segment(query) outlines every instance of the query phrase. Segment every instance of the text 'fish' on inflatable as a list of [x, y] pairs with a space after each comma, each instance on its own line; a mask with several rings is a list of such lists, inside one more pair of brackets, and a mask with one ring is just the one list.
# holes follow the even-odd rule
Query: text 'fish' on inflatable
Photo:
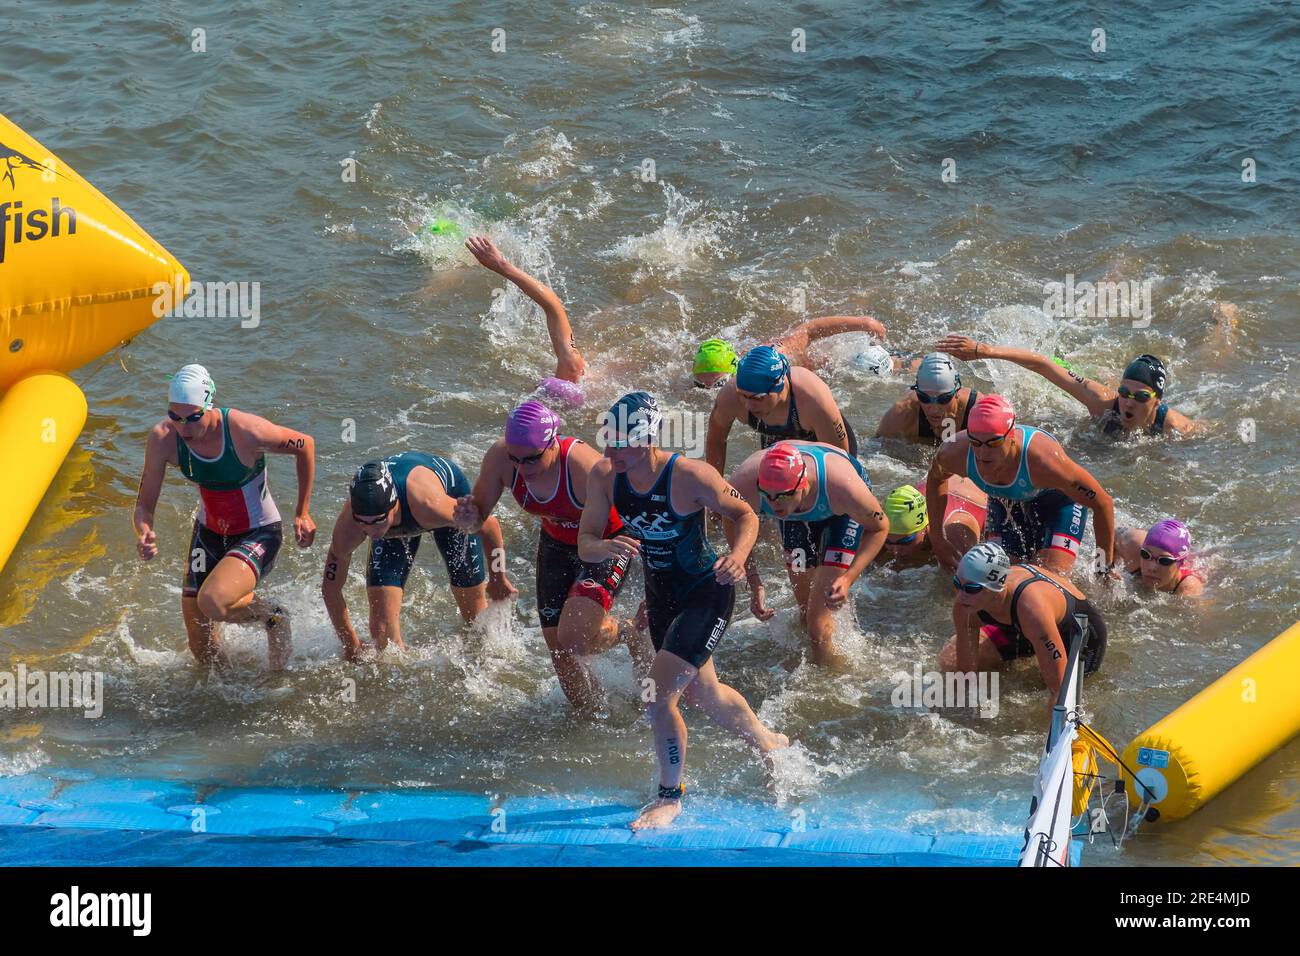
[[159, 318], [157, 285], [188, 289], [190, 277], [182, 265], [120, 209], [5, 116], [0, 113], [0, 461], [23, 463], [23, 468], [0, 468], [0, 571], [4, 566], [84, 424], [88, 413], [85, 396], [66, 374], [128, 341]]

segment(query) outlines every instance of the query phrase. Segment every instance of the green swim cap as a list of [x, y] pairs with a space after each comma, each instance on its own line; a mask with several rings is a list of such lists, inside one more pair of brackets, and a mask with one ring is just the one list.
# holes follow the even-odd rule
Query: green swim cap
[[463, 231], [459, 225], [453, 221], [439, 217], [426, 226], [426, 230], [429, 234], [437, 236], [448, 235], [459, 238], [463, 235]]
[[889, 522], [889, 534], [908, 535], [928, 527], [928, 518], [925, 496], [914, 486], [907, 484], [893, 490], [886, 499], [883, 506], [885, 514]]
[[734, 374], [738, 365], [738, 358], [733, 348], [723, 340], [715, 338], [704, 341], [699, 347], [694, 358], [693, 374], [704, 374], [717, 373]]

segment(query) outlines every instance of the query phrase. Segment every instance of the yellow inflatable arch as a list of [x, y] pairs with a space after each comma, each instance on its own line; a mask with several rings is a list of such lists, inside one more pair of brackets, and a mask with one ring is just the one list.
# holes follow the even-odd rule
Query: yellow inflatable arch
[[0, 457], [7, 465], [0, 472], [0, 571], [5, 564], [83, 426], [88, 412], [84, 394], [65, 374], [127, 342], [158, 319], [162, 307], [156, 287], [188, 289], [189, 277], [183, 266], [113, 203], [9, 119], [0, 114]]

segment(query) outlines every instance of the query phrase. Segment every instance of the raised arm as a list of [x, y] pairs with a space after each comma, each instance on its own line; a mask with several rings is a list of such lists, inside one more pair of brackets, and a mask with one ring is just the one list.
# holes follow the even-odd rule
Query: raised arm
[[1009, 361], [1036, 373], [1073, 397], [1087, 408], [1093, 418], [1101, 417], [1117, 397], [1117, 393], [1097, 382], [1084, 378], [1043, 355], [1027, 350], [980, 342], [965, 336], [950, 334], [936, 342], [936, 349], [963, 361], [978, 359], [991, 359]]
[[836, 334], [855, 332], [866, 332], [884, 341], [886, 337], [886, 330], [882, 323], [870, 316], [828, 316], [808, 320], [790, 330], [775, 343], [775, 347], [798, 364], [802, 365], [806, 350], [811, 343]]
[[298, 493], [293, 524], [295, 539], [300, 547], [307, 548], [313, 543], [316, 532], [316, 525], [310, 514], [310, 499], [314, 482], [314, 441], [310, 435], [275, 424], [256, 415], [231, 409], [229, 413], [232, 438], [236, 440], [238, 449], [242, 439], [251, 443], [254, 456], [266, 453], [291, 455], [295, 457]]
[[576, 383], [581, 380], [585, 372], [585, 362], [578, 349], [563, 303], [549, 286], [508, 261], [492, 241], [485, 236], [473, 236], [466, 241], [466, 246], [480, 264], [516, 285], [521, 291], [541, 307], [545, 315], [552, 347], [557, 359], [555, 377]]

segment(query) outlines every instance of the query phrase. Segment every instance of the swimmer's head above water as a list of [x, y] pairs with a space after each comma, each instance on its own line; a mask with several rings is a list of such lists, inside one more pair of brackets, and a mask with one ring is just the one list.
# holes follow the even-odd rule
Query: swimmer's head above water
[[624, 395], [602, 417], [599, 439], [616, 472], [623, 473], [648, 457], [657, 440], [662, 419], [662, 415], [656, 398], [648, 392], [638, 391]]
[[1163, 519], [1155, 524], [1147, 531], [1140, 552], [1140, 574], [1145, 582], [1161, 590], [1173, 590], [1181, 579], [1183, 568], [1191, 552], [1191, 532], [1184, 523], [1175, 519]]
[[1001, 594], [1006, 588], [1011, 563], [1007, 554], [998, 543], [986, 542], [967, 551], [960, 561], [953, 579], [953, 585], [960, 603], [965, 607], [976, 609], [991, 603], [992, 596]]
[[929, 523], [925, 497], [919, 490], [908, 483], [893, 490], [883, 502], [883, 509], [888, 522], [888, 532], [885, 544], [890, 551], [902, 554], [908, 554], [925, 544]]
[[736, 375], [736, 390], [748, 412], [760, 417], [770, 412], [780, 403], [789, 380], [790, 366], [789, 359], [771, 345], [763, 345], [750, 350], [739, 362]]
[[911, 389], [917, 394], [920, 409], [937, 435], [945, 419], [956, 419], [958, 410], [958, 393], [961, 387], [960, 375], [952, 358], [945, 353], [936, 352], [925, 355], [916, 371], [916, 380]]
[[353, 521], [369, 538], [376, 539], [382, 537], [391, 525], [398, 502], [396, 484], [385, 461], [370, 461], [358, 468], [350, 482], [349, 495]]
[[200, 424], [208, 411], [212, 409], [215, 386], [209, 373], [203, 365], [191, 364], [183, 367], [173, 376], [169, 383], [168, 397], [169, 401], [168, 418], [173, 428], [184, 441], [195, 438], [203, 426]]
[[1159, 403], [1163, 398], [1167, 377], [1166, 369], [1161, 359], [1149, 354], [1143, 354], [1134, 359], [1124, 370], [1122, 381], [1117, 390], [1120, 424], [1127, 429], [1146, 427], [1155, 416]]
[[721, 339], [713, 338], [701, 343], [695, 355], [693, 363], [693, 381], [696, 388], [710, 389], [719, 388], [726, 384], [735, 373], [738, 365], [738, 357], [730, 344]]
[[972, 452], [979, 465], [990, 466], [1017, 453], [1018, 447], [1014, 439], [1015, 412], [1010, 402], [1003, 395], [982, 395], [971, 410], [967, 424], [967, 431]]
[[810, 489], [807, 479], [807, 464], [798, 447], [788, 442], [779, 442], [767, 450], [761, 459], [756, 484], [775, 516], [782, 518], [801, 510], [806, 510], [803, 506]]
[[526, 478], [534, 477], [546, 469], [552, 462], [556, 453], [556, 440], [559, 434], [560, 420], [557, 414], [539, 401], [528, 400], [515, 407], [506, 418], [505, 437], [507, 453], [510, 460]]

